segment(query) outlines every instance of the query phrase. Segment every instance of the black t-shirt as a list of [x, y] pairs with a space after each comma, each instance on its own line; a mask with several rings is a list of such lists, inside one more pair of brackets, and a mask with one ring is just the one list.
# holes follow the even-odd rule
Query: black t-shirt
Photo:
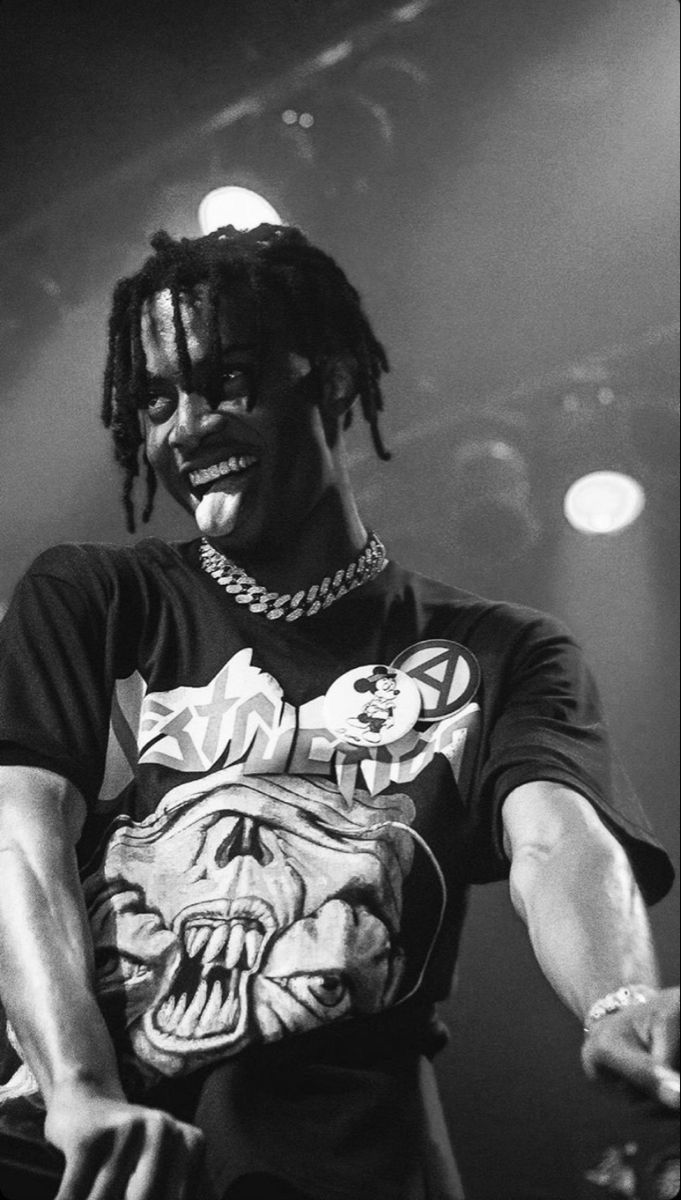
[[[571, 637], [557, 622], [535, 611], [480, 599], [390, 565], [375, 579], [311, 618], [273, 621], [238, 604], [198, 564], [198, 542], [172, 546], [150, 539], [132, 548], [64, 545], [41, 556], [20, 584], [0, 632], [0, 762], [43, 766], [70, 779], [85, 798], [89, 816], [77, 851], [96, 952], [97, 990], [131, 1089], [173, 1106], [173, 1097], [193, 1095], [203, 1124], [229, 1123], [230, 1150], [216, 1151], [221, 1179], [245, 1169], [271, 1169], [325, 1197], [353, 1196], [370, 1177], [380, 1200], [408, 1195], [418, 1104], [417, 1055], [436, 1047], [431, 1007], [450, 987], [468, 885], [507, 876], [499, 813], [505, 796], [520, 784], [543, 778], [570, 786], [591, 801], [628, 850], [646, 898], [653, 901], [669, 887], [670, 868], [621, 772], [613, 766], [594, 684]], [[365, 694], [353, 719], [363, 738], [336, 729], [326, 697], [333, 683], [358, 667]], [[399, 677], [376, 669], [398, 665], [418, 683], [423, 708], [396, 741], [381, 736], [399, 714]]]

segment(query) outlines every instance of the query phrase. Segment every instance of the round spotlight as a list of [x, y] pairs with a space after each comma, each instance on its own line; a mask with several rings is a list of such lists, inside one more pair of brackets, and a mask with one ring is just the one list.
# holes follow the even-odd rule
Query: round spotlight
[[577, 530], [590, 534], [612, 534], [625, 528], [636, 520], [645, 506], [645, 494], [641, 485], [634, 479], [621, 473], [610, 471], [601, 471], [586, 475], [577, 480], [569, 487], [564, 500], [564, 513], [569, 523]]
[[264, 222], [275, 224], [283, 224], [282, 219], [272, 205], [262, 196], [248, 189], [237, 186], [223, 186], [208, 193], [200, 203], [198, 213], [199, 224], [203, 234], [207, 234], [224, 226], [231, 225], [240, 230], [252, 229]]

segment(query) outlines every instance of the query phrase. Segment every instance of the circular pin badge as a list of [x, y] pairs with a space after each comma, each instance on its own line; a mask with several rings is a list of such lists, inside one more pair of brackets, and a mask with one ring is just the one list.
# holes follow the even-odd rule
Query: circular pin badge
[[466, 706], [476, 694], [481, 680], [480, 666], [472, 652], [457, 642], [443, 639], [432, 639], [413, 644], [398, 655], [391, 664], [393, 668], [407, 674], [417, 685], [421, 698], [420, 720], [428, 722], [441, 720]]
[[409, 676], [394, 668], [381, 665], [367, 665], [350, 670], [334, 681], [324, 697], [324, 711], [326, 727], [338, 737], [351, 744], [370, 747], [388, 744], [398, 740], [413, 728], [419, 718], [421, 707], [421, 696], [418, 686]]

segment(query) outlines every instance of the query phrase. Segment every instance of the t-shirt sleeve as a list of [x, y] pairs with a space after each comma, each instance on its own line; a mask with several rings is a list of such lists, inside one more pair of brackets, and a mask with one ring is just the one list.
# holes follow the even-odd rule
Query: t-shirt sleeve
[[488, 753], [480, 771], [476, 819], [479, 831], [486, 825], [488, 839], [491, 831], [491, 854], [504, 869], [509, 868], [502, 844], [501, 811], [504, 799], [519, 785], [545, 779], [574, 789], [594, 805], [606, 825], [626, 848], [645, 898], [652, 903], [667, 892], [673, 880], [673, 869], [666, 853], [652, 833], [651, 826], [611, 745], [597, 687], [579, 646], [561, 623], [537, 614], [515, 635], [501, 680], [489, 732]]
[[107, 746], [112, 675], [108, 649], [111, 644], [107, 584], [82, 547], [70, 546], [47, 551], [39, 557], [18, 585], [0, 629], [0, 762], [4, 765], [28, 765], [44, 767], [69, 779], [87, 799], [97, 794], [103, 775]]

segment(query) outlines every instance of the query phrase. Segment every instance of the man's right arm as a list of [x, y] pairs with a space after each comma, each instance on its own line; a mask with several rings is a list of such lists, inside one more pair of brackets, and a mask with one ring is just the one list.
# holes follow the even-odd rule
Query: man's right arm
[[157, 1110], [128, 1103], [121, 1085], [114, 1048], [94, 993], [93, 951], [74, 851], [85, 816], [85, 801], [71, 784], [56, 774], [37, 768], [0, 766], [0, 973], [2, 1001], [25, 1058], [37, 1080], [47, 1108], [46, 1138], [65, 1155], [65, 1171], [57, 1200], [84, 1200], [95, 1192], [99, 1200], [181, 1200], [200, 1155], [202, 1136], [197, 1130]]

